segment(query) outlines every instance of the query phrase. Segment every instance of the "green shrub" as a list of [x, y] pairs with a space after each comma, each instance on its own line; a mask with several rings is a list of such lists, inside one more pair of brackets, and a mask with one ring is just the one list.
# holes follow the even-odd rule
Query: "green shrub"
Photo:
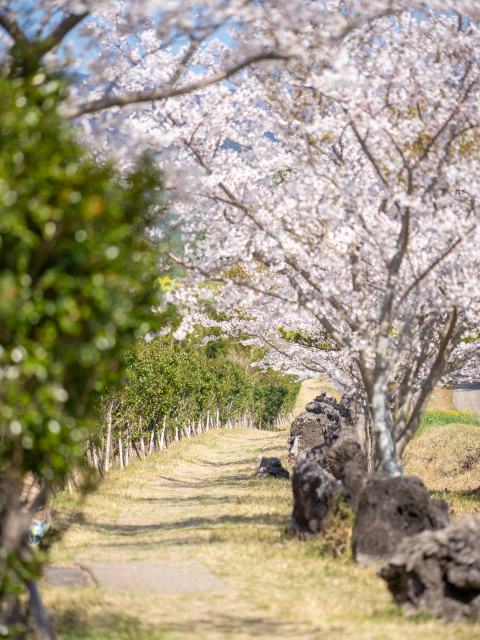
[[255, 411], [258, 421], [262, 425], [266, 425], [273, 422], [279, 414], [286, 414], [293, 410], [300, 388], [301, 384], [295, 381], [293, 376], [287, 376], [283, 374], [269, 369], [267, 372], [258, 375], [255, 381]]
[[165, 417], [168, 432], [173, 433], [176, 426], [180, 427], [191, 420], [205, 420], [208, 411], [214, 420], [218, 409], [221, 423], [248, 413], [257, 426], [265, 426], [279, 416], [292, 410], [300, 387], [293, 377], [272, 371], [263, 373], [251, 367], [242, 365], [229, 359], [227, 350], [217, 350], [214, 354], [193, 337], [181, 344], [168, 337], [155, 337], [149, 342], [141, 340], [126, 356], [128, 378], [118, 393], [108, 394], [104, 397], [104, 415], [112, 408], [113, 423], [117, 434], [135, 438], [157, 426], [161, 426]]
[[[150, 312], [157, 299], [156, 275], [157, 249], [145, 240], [144, 227], [154, 225], [162, 195], [159, 178], [152, 166], [144, 160], [125, 180], [108, 164], [99, 165], [75, 140], [75, 131], [58, 116], [56, 108], [64, 97], [65, 81], [40, 71], [24, 78], [0, 77], [0, 464], [1, 472], [0, 505], [2, 528], [0, 555], [0, 599], [12, 599], [22, 593], [24, 582], [38, 573], [39, 564], [26, 545], [26, 530], [39, 505], [46, 501], [51, 483], [60, 480], [84, 455], [84, 438], [95, 427], [98, 401], [105, 388], [114, 386], [124, 374], [121, 355], [133, 339], [156, 327], [160, 319]], [[29, 509], [20, 509], [20, 496], [26, 477], [37, 479], [41, 491]]]

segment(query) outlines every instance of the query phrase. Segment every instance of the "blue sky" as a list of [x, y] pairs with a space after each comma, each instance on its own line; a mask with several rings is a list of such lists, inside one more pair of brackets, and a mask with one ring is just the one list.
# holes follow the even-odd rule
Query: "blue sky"
[[[34, 0], [19, 0], [11, 5], [14, 10], [18, 11], [21, 17], [19, 21], [22, 29], [29, 35], [33, 35], [37, 30], [41, 20], [43, 13], [35, 8], [39, 4]], [[80, 36], [81, 22], [77, 27], [70, 32], [65, 39], [63, 43], [68, 43], [71, 48], [74, 58], [79, 61], [78, 72], [83, 74], [87, 72], [86, 62], [95, 55], [95, 49], [88, 51], [84, 39]], [[234, 46], [235, 42], [229, 35], [228, 31], [230, 27], [224, 26], [215, 32], [212, 38], [217, 38], [229, 46]], [[60, 14], [53, 20], [52, 20], [44, 31], [43, 35], [49, 33], [54, 25], [60, 21], [61, 17]], [[180, 47], [185, 42], [179, 39], [172, 48], [174, 51]], [[157, 11], [155, 18], [161, 20], [161, 11]], [[91, 17], [87, 17], [84, 22], [95, 19]]]

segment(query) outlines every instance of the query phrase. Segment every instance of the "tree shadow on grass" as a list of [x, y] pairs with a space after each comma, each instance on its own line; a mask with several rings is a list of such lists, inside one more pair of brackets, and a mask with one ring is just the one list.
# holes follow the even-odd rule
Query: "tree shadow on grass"
[[442, 491], [428, 490], [428, 493], [431, 498], [439, 499], [443, 499], [447, 501], [451, 500], [454, 498], [471, 502], [476, 503], [480, 506], [480, 486], [479, 488], [468, 490], [450, 490]]
[[472, 516], [480, 513], [480, 488], [476, 489], [470, 490], [452, 490], [438, 491], [428, 490], [428, 493], [431, 499], [444, 500], [450, 505], [450, 518], [453, 519], [458, 516]]
[[[187, 506], [197, 506], [200, 502], [203, 507], [224, 505], [229, 504], [233, 501], [237, 504], [247, 504], [252, 505], [259, 502], [259, 496], [239, 492], [235, 495], [219, 496], [202, 495], [182, 496], [154, 498], [139, 498], [134, 501], [160, 507], [166, 505], [171, 505], [173, 501], [176, 504]], [[263, 505], [268, 504], [278, 504], [278, 495], [262, 495], [261, 501]], [[270, 478], [262, 478], [261, 481], [266, 482], [286, 483], [290, 481], [280, 478], [272, 477]]]
[[[273, 450], [278, 451], [278, 444], [279, 443], [268, 446], [266, 446], [263, 448], [263, 452], [265, 453]], [[285, 447], [285, 451], [286, 453], [286, 449]]]
[[211, 529], [217, 529], [223, 526], [241, 526], [276, 525], [284, 521], [285, 516], [280, 514], [263, 513], [250, 516], [238, 515], [226, 515], [213, 518], [206, 518], [194, 517], [168, 523], [159, 523], [143, 525], [141, 524], [112, 524], [86, 523], [92, 530], [102, 533], [113, 533], [120, 535], [128, 536], [154, 532], [165, 532], [176, 531], [181, 532], [182, 530], [200, 528], [204, 530]]
[[233, 474], [211, 479], [199, 478], [192, 476], [186, 480], [179, 479], [174, 477], [162, 476], [156, 476], [156, 478], [168, 481], [173, 487], [177, 486], [191, 488], [196, 490], [204, 488], [208, 488], [213, 485], [221, 482], [223, 486], [237, 486], [246, 479], [245, 471], [244, 473]]
[[191, 459], [196, 463], [202, 464], [202, 465], [211, 467], [218, 468], [233, 466], [237, 466], [243, 464], [247, 465], [252, 463], [253, 461], [251, 457], [250, 457], [230, 462], [214, 462], [197, 458]]
[[[189, 496], [187, 497], [175, 497], [174, 502], [176, 503], [189, 505], [187, 504], [197, 505], [201, 499], [202, 504], [203, 505], [207, 505], [222, 504], [231, 502], [231, 497], [229, 496], [218, 497], [210, 496], [206, 497], [202, 496], [200, 500], [199, 496]], [[165, 497], [163, 498], [137, 498], [134, 502], [147, 503], [162, 506], [162, 505], [173, 502], [171, 497]]]
[[62, 610], [53, 612], [52, 623], [55, 631], [65, 640], [154, 640], [206, 638], [213, 636], [217, 637], [234, 638], [238, 636], [293, 639], [306, 632], [309, 637], [317, 637], [328, 638], [329, 634], [326, 630], [307, 628], [297, 623], [272, 621], [261, 617], [253, 617], [245, 618], [218, 613], [212, 618], [204, 617], [167, 624], [147, 624], [138, 618], [127, 614], [123, 615], [103, 609], [101, 613], [85, 611], [71, 606]]
[[91, 529], [97, 533], [106, 535], [105, 540], [96, 541], [96, 552], [104, 548], [111, 550], [115, 549], [122, 550], [129, 548], [140, 551], [153, 547], [157, 549], [165, 547], [193, 547], [213, 542], [221, 544], [252, 538], [258, 540], [259, 531], [263, 531], [263, 536], [271, 537], [284, 536], [287, 518], [284, 514], [263, 513], [250, 516], [231, 516], [227, 515], [215, 518], [193, 518], [172, 522], [167, 524], [125, 525], [90, 523]]
[[[269, 481], [279, 481], [282, 479], [276, 478], [265, 478], [257, 479], [255, 475], [251, 476], [251, 470], [249, 467], [248, 472], [244, 472], [240, 474], [227, 475], [209, 480], [200, 477], [197, 481], [192, 477], [187, 480], [178, 480], [180, 479], [164, 476], [157, 476], [157, 478], [168, 481], [168, 487], [173, 489], [180, 488], [191, 489], [195, 491], [206, 490], [218, 487], [221, 483], [222, 489], [231, 488], [237, 490], [244, 490], [246, 480], [262, 482]], [[135, 497], [130, 500], [133, 502], [138, 502], [139, 498]], [[169, 494], [168, 499], [170, 500], [173, 496]], [[122, 497], [123, 501], [126, 499]]]

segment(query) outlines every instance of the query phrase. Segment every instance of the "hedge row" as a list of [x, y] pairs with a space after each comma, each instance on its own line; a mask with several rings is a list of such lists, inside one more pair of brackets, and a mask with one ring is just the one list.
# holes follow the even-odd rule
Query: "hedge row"
[[[285, 415], [293, 409], [300, 387], [294, 377], [270, 370], [264, 373], [249, 365], [248, 357], [246, 365], [234, 362], [225, 349], [210, 349], [201, 346], [198, 340], [192, 339], [181, 344], [168, 337], [157, 337], [149, 342], [142, 340], [127, 356], [128, 377], [119, 391], [107, 395], [104, 400], [103, 414], [106, 418], [111, 412], [113, 433], [130, 438], [138, 437], [166, 421], [167, 432], [173, 433], [176, 427], [193, 420], [205, 420], [208, 411], [214, 417], [218, 409], [221, 422], [237, 416], [249, 415], [256, 427], [265, 428], [280, 415]], [[223, 342], [232, 350], [228, 340]]]

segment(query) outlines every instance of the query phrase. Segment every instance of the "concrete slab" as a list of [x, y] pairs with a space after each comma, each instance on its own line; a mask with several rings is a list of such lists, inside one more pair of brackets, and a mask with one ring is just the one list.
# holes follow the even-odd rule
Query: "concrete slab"
[[48, 566], [44, 568], [43, 577], [46, 583], [51, 586], [90, 586], [95, 584], [89, 573], [79, 567], [64, 567]]
[[204, 566], [195, 561], [186, 561], [182, 563], [161, 562], [82, 562], [81, 566], [91, 574], [99, 585], [107, 589], [123, 591], [150, 592], [207, 591], [227, 589], [226, 584], [219, 578], [210, 573]]
[[473, 381], [464, 381], [457, 384], [453, 392], [453, 403], [459, 411], [469, 410], [470, 411], [480, 412], [480, 380], [475, 380]]

